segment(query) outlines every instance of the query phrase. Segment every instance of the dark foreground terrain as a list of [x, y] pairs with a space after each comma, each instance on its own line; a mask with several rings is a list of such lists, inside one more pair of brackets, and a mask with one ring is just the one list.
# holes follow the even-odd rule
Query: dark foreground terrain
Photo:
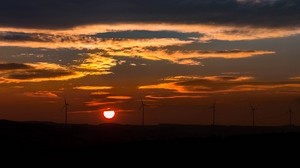
[[127, 149], [151, 150], [176, 149], [202, 149], [217, 148], [223, 146], [237, 146], [249, 148], [257, 146], [265, 147], [267, 146], [276, 148], [281, 147], [294, 149], [300, 145], [300, 127], [255, 127], [227, 126], [207, 126], [173, 125], [141, 126], [106, 124], [96, 126], [90, 125], [70, 125], [66, 126], [62, 124], [39, 122], [15, 122], [2, 120], [0, 123], [0, 144], [1, 150], [48, 151], [113, 151]]

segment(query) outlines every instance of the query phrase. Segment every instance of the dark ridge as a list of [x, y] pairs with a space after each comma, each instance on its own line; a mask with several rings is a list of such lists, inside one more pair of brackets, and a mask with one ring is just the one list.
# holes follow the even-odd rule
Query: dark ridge
[[0, 120], [0, 146], [2, 150], [31, 151], [95, 151], [99, 150], [104, 151], [115, 151], [127, 149], [131, 150], [135, 149], [140, 150], [165, 150], [194, 149], [192, 150], [214, 148], [222, 146], [239, 145], [245, 147], [255, 145], [271, 146], [276, 143], [278, 148], [280, 145], [294, 145], [300, 143], [300, 127], [294, 126], [268, 127], [229, 126], [211, 126], [189, 125], [179, 125], [163, 124], [151, 126], [137, 126], [131, 125], [109, 124], [93, 125], [75, 124], [67, 125], [48, 122], [19, 122]]

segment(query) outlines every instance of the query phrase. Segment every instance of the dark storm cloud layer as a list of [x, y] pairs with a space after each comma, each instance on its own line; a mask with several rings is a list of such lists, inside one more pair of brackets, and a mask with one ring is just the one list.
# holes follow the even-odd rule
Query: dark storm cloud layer
[[45, 0], [29, 0], [25, 1], [21, 0], [3, 0], [0, 4], [0, 26], [21, 27], [62, 28], [71, 27], [85, 24], [108, 23], [127, 22], [125, 23], [136, 22], [155, 22], [159, 23], [163, 22], [170, 23], [205, 23], [235, 25], [249, 25], [263, 27], [272, 27], [299, 26], [300, 12], [300, 0], [153, 0], [149, 1], [135, 0]]

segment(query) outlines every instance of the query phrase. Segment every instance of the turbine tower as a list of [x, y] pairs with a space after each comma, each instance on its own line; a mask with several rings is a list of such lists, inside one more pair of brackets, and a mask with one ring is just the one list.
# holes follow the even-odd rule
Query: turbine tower
[[252, 125], [254, 128], [255, 124], [255, 112], [257, 109], [253, 106], [255, 105], [250, 104], [250, 106], [252, 113]]
[[212, 121], [212, 125], [215, 126], [216, 122], [215, 123], [216, 109], [216, 99], [213, 104], [210, 108], [210, 110], [211, 108], [213, 112]]
[[68, 123], [68, 106], [70, 106], [70, 105], [67, 101], [65, 95], [64, 97], [64, 103], [63, 110], [65, 110], [65, 125], [69, 124]]
[[141, 99], [141, 105], [139, 110], [142, 110], [142, 126], [146, 125], [145, 124], [145, 108], [146, 104], [144, 102], [142, 98]]

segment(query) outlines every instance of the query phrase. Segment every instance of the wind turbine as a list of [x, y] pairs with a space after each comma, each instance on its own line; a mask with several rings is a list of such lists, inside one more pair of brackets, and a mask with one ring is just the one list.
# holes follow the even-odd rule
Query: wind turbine
[[141, 105], [139, 111], [142, 110], [142, 124], [144, 127], [145, 123], [145, 108], [146, 104], [144, 102], [142, 98], [141, 99]]
[[65, 110], [65, 125], [69, 124], [68, 123], [68, 106], [70, 106], [70, 105], [67, 101], [65, 95], [64, 97], [64, 105], [62, 110]]
[[209, 108], [213, 110], [213, 116], [212, 121], [212, 125], [215, 126], [215, 122], [216, 108], [216, 99], [213, 104], [213, 105]]
[[254, 128], [255, 124], [255, 112], [257, 109], [253, 106], [255, 105], [250, 104], [250, 106], [252, 113], [252, 125]]

